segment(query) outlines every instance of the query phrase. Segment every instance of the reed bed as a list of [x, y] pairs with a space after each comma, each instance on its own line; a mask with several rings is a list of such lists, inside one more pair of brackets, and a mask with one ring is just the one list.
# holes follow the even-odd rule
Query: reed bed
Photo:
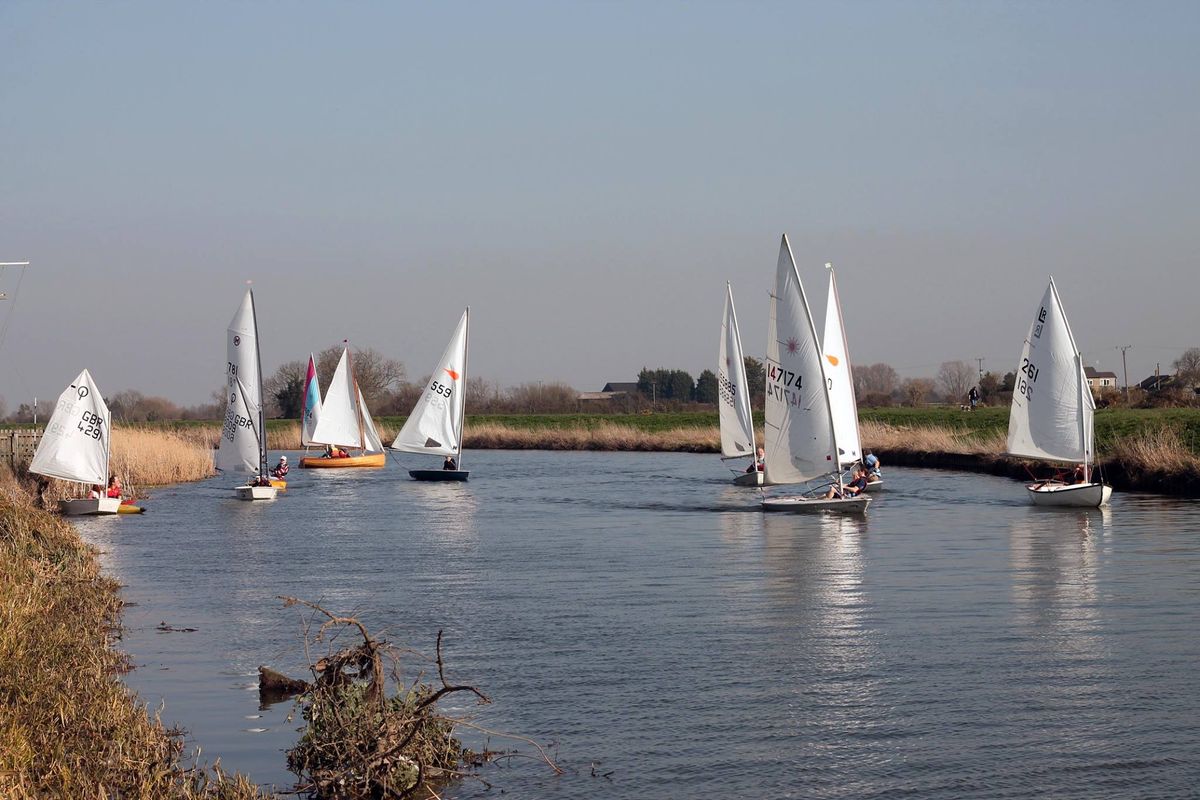
[[1156, 429], [1145, 431], [1116, 440], [1111, 448], [1108, 461], [1118, 464], [1131, 476], [1200, 476], [1200, 463], [1191, 449], [1183, 441], [1178, 431], [1169, 427], [1163, 426]]
[[1006, 448], [1006, 434], [998, 431], [983, 430], [979, 431], [932, 426], [901, 426], [873, 420], [863, 420], [860, 424], [861, 439], [865, 448], [903, 452], [995, 456], [1002, 454]]
[[214, 474], [212, 451], [174, 431], [139, 427], [119, 426], [113, 430], [111, 465], [126, 486], [156, 486], [204, 479]]
[[583, 428], [548, 428], [528, 429], [493, 423], [484, 423], [477, 425], [469, 425], [464, 433], [464, 444], [466, 448], [489, 449], [515, 449], [622, 451], [666, 451], [714, 453], [720, 450], [720, 432], [715, 428], [678, 428], [651, 432], [624, 425], [606, 424]]
[[184, 768], [182, 738], [166, 729], [116, 677], [129, 668], [125, 657], [111, 647], [121, 603], [115, 581], [102, 575], [93, 552], [67, 523], [35, 507], [26, 488], [7, 470], [0, 478], [0, 797], [17, 799], [50, 797], [195, 798], [254, 798], [263, 796], [248, 778], [224, 775], [218, 767], [210, 770]]

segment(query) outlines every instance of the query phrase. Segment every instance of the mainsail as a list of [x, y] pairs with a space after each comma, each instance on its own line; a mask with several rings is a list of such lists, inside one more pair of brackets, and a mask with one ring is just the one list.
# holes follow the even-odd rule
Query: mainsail
[[337, 445], [362, 449], [363, 443], [359, 425], [356, 397], [357, 393], [349, 365], [348, 346], [343, 351], [327, 390], [321, 409], [320, 417], [313, 432], [312, 441], [316, 444]]
[[846, 467], [861, 460], [860, 436], [857, 409], [848, 346], [833, 266], [826, 264], [829, 271], [829, 284], [822, 349], [824, 358], [823, 368], [829, 395], [829, 399], [838, 449], [840, 467]]
[[424, 392], [390, 448], [408, 452], [444, 455], [460, 454], [465, 398], [469, 308], [464, 313]]
[[1072, 334], [1054, 282], [1052, 278], [1030, 327], [1018, 366], [1010, 413], [1007, 452], [1012, 455], [1050, 461], [1091, 463], [1094, 459], [1093, 434], [1094, 402], [1084, 374], [1082, 359]]
[[733, 300], [731, 287], [728, 283], [718, 355], [718, 388], [721, 449], [723, 457], [730, 458], [753, 455], [755, 450], [754, 443], [754, 431], [749, 392], [745, 374], [744, 359]]
[[224, 471], [256, 474], [260, 473], [260, 442], [258, 428], [258, 416], [249, 408], [249, 391], [240, 378], [235, 377], [227, 401], [227, 406], [220, 445], [217, 451], [217, 467]]
[[302, 416], [301, 445], [307, 448], [314, 443], [313, 434], [320, 416], [320, 411], [322, 402], [319, 382], [317, 377], [315, 357], [311, 353], [304, 386], [304, 401]]
[[780, 247], [774, 292], [771, 298], [766, 370], [765, 431], [765, 481], [770, 484], [801, 483], [839, 471], [835, 455], [837, 449], [821, 356], [811, 314], [787, 239], [784, 234]]
[[58, 479], [93, 485], [105, 486], [109, 475], [110, 417], [109, 411], [88, 370], [84, 369], [60, 395], [29, 468], [31, 472]]

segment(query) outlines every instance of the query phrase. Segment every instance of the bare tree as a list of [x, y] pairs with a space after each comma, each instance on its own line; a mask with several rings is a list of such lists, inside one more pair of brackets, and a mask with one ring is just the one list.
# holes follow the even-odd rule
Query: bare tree
[[263, 387], [266, 415], [270, 417], [299, 418], [303, 410], [304, 396], [304, 381], [307, 375], [307, 361], [294, 360], [280, 365], [272, 376], [264, 381]]
[[[355, 378], [369, 408], [374, 409], [385, 404], [389, 391], [404, 380], [406, 372], [402, 362], [387, 358], [373, 348], [355, 349], [352, 355]], [[322, 350], [317, 356], [317, 374], [323, 390], [329, 385], [343, 349], [340, 345]]]
[[933, 392], [935, 388], [933, 380], [926, 378], [916, 378], [912, 379], [906, 379], [901, 386], [901, 391], [907, 403], [911, 406], [915, 407], [921, 405]]
[[856, 395], [861, 397], [870, 394], [891, 395], [895, 390], [898, 383], [898, 376], [895, 370], [891, 366], [884, 363], [878, 363], [853, 367], [852, 372]]
[[976, 383], [977, 370], [969, 363], [962, 361], [948, 361], [941, 363], [936, 380], [944, 392], [947, 400], [959, 403], [963, 403], [968, 390]]
[[1172, 364], [1175, 371], [1174, 381], [1177, 387], [1192, 388], [1200, 384], [1200, 348], [1194, 347], [1188, 349]]

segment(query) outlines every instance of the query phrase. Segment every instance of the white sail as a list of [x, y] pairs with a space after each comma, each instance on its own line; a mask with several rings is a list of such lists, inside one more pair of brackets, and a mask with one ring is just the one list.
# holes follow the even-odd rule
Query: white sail
[[318, 444], [335, 445], [352, 448], [363, 448], [363, 443], [360, 430], [356, 398], [357, 393], [349, 363], [348, 346], [343, 352], [327, 390], [321, 409], [320, 417], [313, 432], [312, 442]]
[[216, 464], [219, 469], [232, 473], [237, 472], [255, 474], [260, 473], [260, 443], [258, 431], [258, 414], [250, 409], [247, 388], [239, 377], [233, 377], [233, 385], [227, 397], [226, 410], [220, 445], [217, 451]]
[[729, 458], [753, 455], [755, 450], [753, 421], [748, 387], [745, 374], [744, 359], [733, 300], [731, 287], [728, 283], [718, 355], [718, 398], [722, 456]]
[[834, 272], [831, 265], [826, 265], [829, 269], [829, 284], [822, 349], [825, 361], [823, 365], [839, 455], [839, 466], [846, 467], [861, 460], [861, 448], [859, 426], [850, 359]]
[[822, 362], [814, 325], [786, 235], [781, 240], [774, 292], [771, 298], [766, 370], [765, 481], [770, 484], [804, 482], [839, 471], [835, 456], [836, 447]]
[[234, 392], [236, 379], [241, 379], [246, 393], [246, 401], [252, 416], [256, 419], [262, 402], [254, 302], [252, 292], [247, 290], [242, 302], [229, 325], [227, 333], [227, 397]]
[[365, 440], [365, 450], [369, 452], [381, 452], [385, 449], [383, 443], [367, 407], [360, 388], [358, 394], [358, 403], [362, 413], [363, 423], [363, 429]]
[[88, 370], [84, 369], [61, 394], [44, 432], [29, 468], [31, 472], [53, 478], [93, 485], [106, 486], [108, 478], [111, 418], [107, 407]]
[[1084, 374], [1082, 361], [1052, 277], [1029, 330], [1018, 366], [1010, 413], [1007, 452], [1012, 455], [1050, 461], [1091, 463], [1093, 459], [1093, 426], [1094, 402]]
[[465, 398], [468, 310], [463, 315], [424, 392], [391, 446], [395, 450], [418, 453], [452, 455], [460, 453]]
[[321, 402], [322, 404], [319, 382], [317, 376], [315, 357], [310, 352], [310, 358], [306, 374], [304, 398], [302, 412], [302, 421], [301, 442], [303, 447], [309, 447], [314, 443], [313, 434], [320, 416]]

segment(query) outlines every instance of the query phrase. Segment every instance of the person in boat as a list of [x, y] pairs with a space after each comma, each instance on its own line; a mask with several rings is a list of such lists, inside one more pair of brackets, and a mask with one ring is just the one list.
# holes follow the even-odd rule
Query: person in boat
[[249, 485], [258, 487], [271, 486], [271, 481], [267, 476], [260, 475], [251, 480]]
[[757, 448], [754, 461], [749, 465], [745, 471], [747, 473], [760, 472], [765, 471], [765, 449], [761, 446]]
[[1088, 475], [1088, 471], [1083, 464], [1077, 464], [1073, 473], [1073, 483], [1078, 484], [1084, 484], [1089, 483]]
[[864, 460], [864, 466], [867, 476], [868, 482], [876, 482], [882, 480], [881, 467], [880, 459], [869, 450], [867, 450]]
[[278, 463], [271, 473], [274, 478], [282, 479], [289, 473], [289, 468], [286, 455], [281, 455]]
[[443, 470], [453, 471], [458, 469], [456, 461], [452, 455], [447, 455], [444, 461], [443, 466]]
[[331, 445], [327, 445], [323, 458], [346, 458], [350, 456], [344, 449]]
[[120, 498], [122, 495], [122, 486], [117, 476], [114, 473], [109, 479], [106, 491], [106, 496], [109, 498]]
[[92, 486], [87, 499], [99, 499], [104, 495], [105, 491], [104, 487], [98, 484]]
[[835, 485], [831, 486], [824, 499], [842, 499], [856, 496], [866, 490], [868, 481], [866, 471], [861, 466], [856, 465], [852, 472], [852, 477], [851, 481], [841, 486], [839, 492], [839, 486]]

